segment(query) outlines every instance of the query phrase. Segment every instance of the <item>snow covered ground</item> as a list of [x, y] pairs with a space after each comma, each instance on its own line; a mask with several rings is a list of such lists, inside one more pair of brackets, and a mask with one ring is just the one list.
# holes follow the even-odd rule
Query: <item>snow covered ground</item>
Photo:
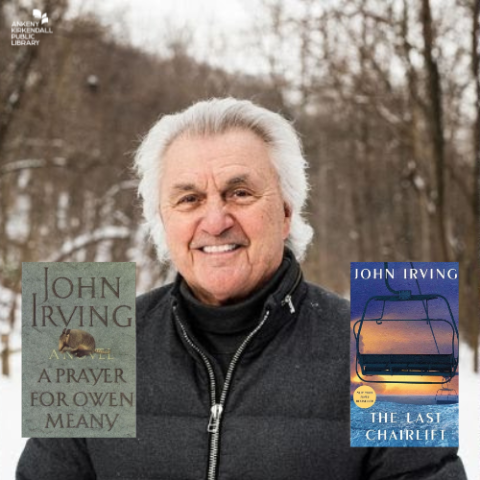
[[[13, 357], [12, 366], [12, 375], [10, 379], [0, 378], [0, 479], [5, 480], [13, 480], [16, 466], [26, 440], [21, 438], [21, 358], [19, 354]], [[460, 357], [460, 454], [466, 467], [469, 480], [476, 480], [480, 479], [479, 457], [480, 443], [479, 386], [478, 377], [473, 371], [472, 365], [473, 361], [473, 353], [462, 345]]]
[[480, 408], [479, 409], [480, 402], [479, 377], [473, 370], [473, 351], [460, 344], [460, 390], [459, 394], [460, 410], [460, 449], [459, 453], [463, 460], [467, 471], [467, 478], [470, 480], [480, 480]]

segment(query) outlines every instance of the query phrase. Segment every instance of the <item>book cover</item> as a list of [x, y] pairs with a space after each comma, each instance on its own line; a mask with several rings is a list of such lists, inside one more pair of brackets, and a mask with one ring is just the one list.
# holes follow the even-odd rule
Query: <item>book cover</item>
[[458, 320], [458, 263], [434, 262], [351, 262], [351, 343], [350, 347], [351, 447], [458, 447], [459, 404], [458, 399], [459, 384], [458, 369], [459, 347]]
[[50, 263], [31, 262], [22, 264], [22, 437], [136, 437], [136, 344], [135, 311], [135, 264], [131, 262], [83, 263]]

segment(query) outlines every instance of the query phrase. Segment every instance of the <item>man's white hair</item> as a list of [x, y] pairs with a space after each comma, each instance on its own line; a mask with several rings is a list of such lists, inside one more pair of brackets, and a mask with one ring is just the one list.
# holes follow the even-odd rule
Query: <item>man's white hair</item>
[[244, 129], [252, 131], [265, 141], [269, 147], [272, 163], [278, 175], [282, 195], [291, 212], [291, 228], [286, 243], [300, 262], [303, 258], [313, 235], [313, 230], [303, 217], [303, 211], [307, 199], [308, 187], [306, 171], [307, 163], [303, 155], [299, 137], [289, 122], [280, 115], [257, 105], [249, 101], [232, 98], [214, 98], [206, 101], [201, 101], [176, 114], [163, 116], [150, 130], [143, 140], [136, 153], [134, 165], [140, 180], [138, 191], [143, 200], [143, 212], [149, 232], [155, 244], [159, 260], [163, 263], [169, 261], [169, 256], [164, 227], [159, 214], [159, 181], [162, 170], [162, 159], [166, 151], [175, 139], [184, 134], [208, 136], [221, 134], [233, 129]]

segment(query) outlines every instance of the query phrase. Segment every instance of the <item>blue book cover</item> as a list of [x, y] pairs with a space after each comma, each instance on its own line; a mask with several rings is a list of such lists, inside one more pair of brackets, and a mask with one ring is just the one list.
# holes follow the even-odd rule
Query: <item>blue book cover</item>
[[350, 349], [351, 447], [458, 447], [459, 429], [458, 395], [459, 387], [458, 365], [459, 353], [458, 310], [458, 262], [351, 262], [351, 334]]

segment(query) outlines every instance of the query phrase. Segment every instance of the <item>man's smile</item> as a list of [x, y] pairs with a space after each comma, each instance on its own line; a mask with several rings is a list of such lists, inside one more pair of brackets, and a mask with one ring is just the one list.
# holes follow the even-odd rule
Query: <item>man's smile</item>
[[233, 243], [232, 244], [214, 245], [208, 245], [200, 248], [201, 251], [208, 254], [213, 254], [230, 252], [231, 251], [236, 250], [241, 247], [241, 245]]

